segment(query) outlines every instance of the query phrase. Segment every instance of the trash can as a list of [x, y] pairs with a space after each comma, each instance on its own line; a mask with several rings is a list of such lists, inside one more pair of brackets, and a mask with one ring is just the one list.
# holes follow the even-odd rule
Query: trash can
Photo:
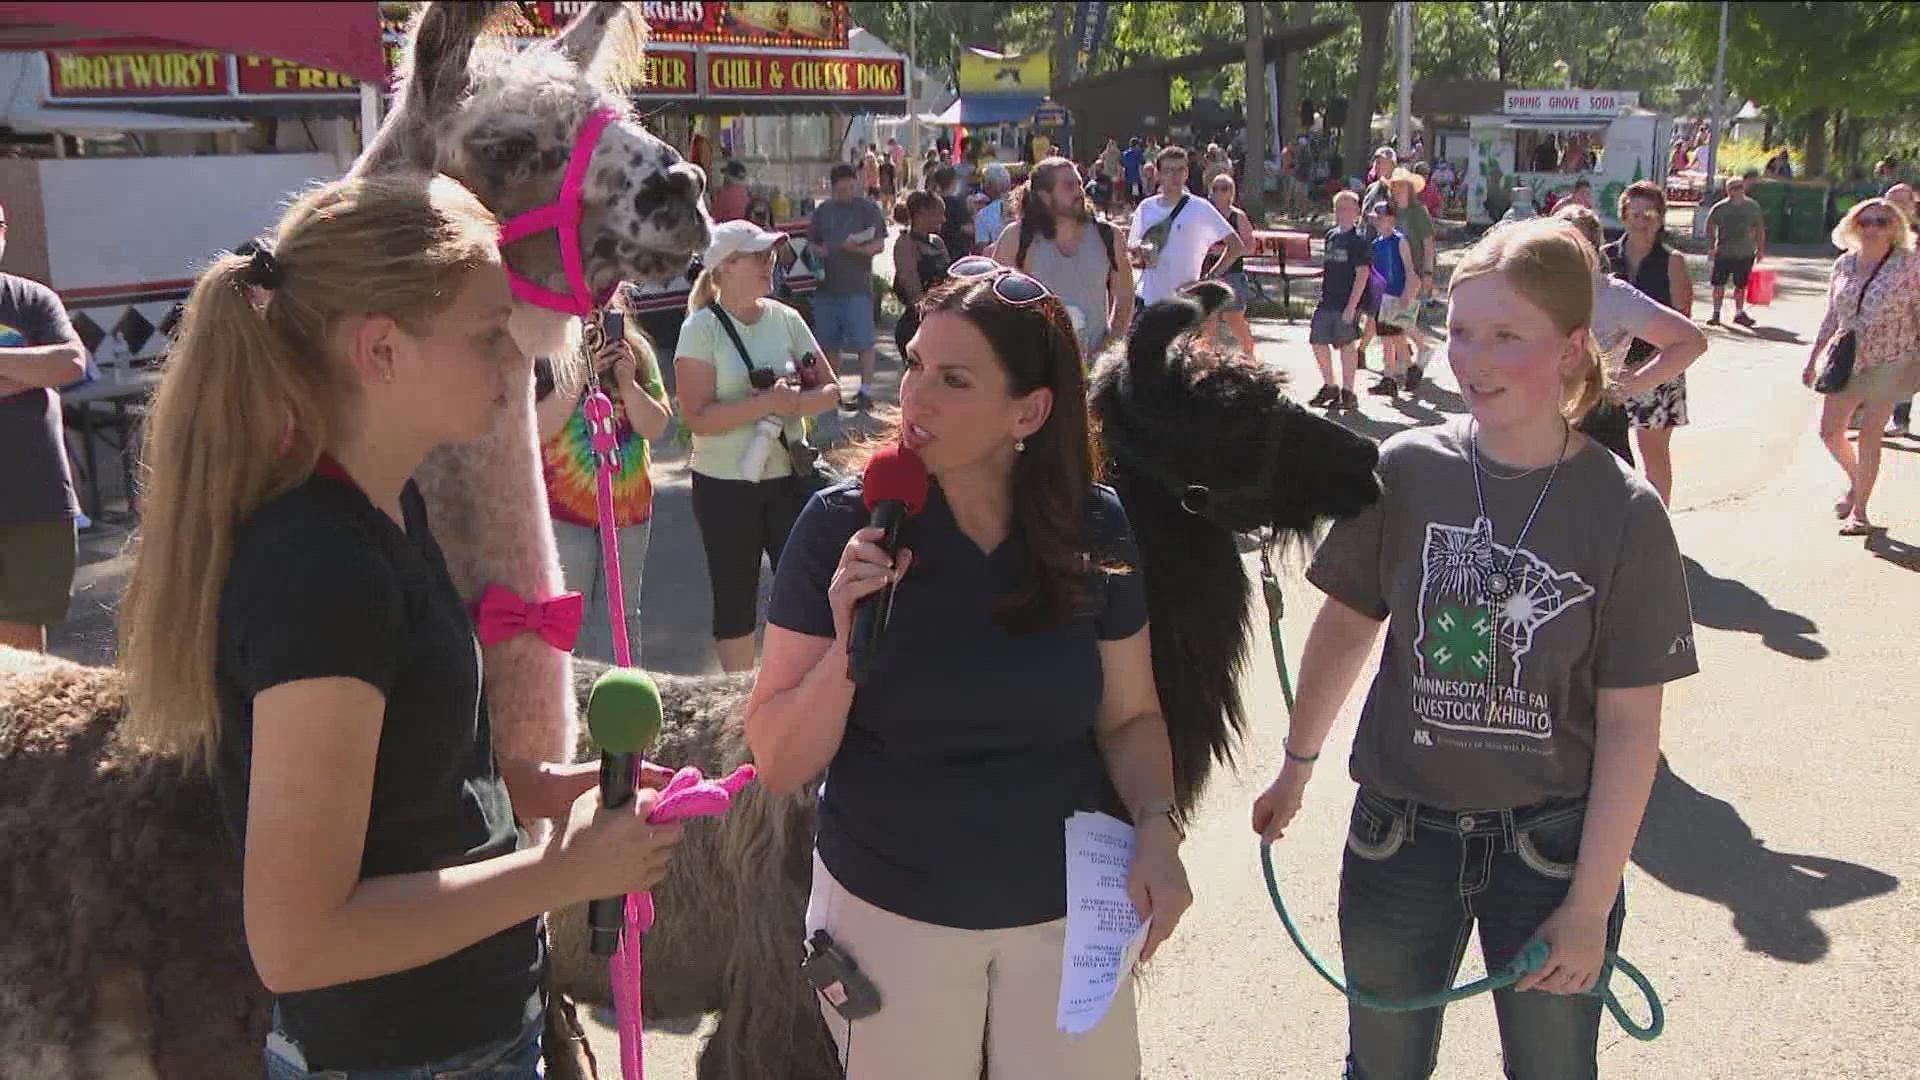
[[1748, 193], [1762, 208], [1764, 228], [1768, 237], [1784, 238], [1787, 234], [1787, 219], [1788, 189], [1790, 185], [1779, 180], [1763, 178], [1752, 185]]
[[1785, 220], [1780, 236], [1784, 242], [1796, 244], [1817, 244], [1828, 237], [1829, 230], [1826, 217], [1828, 184], [1823, 181], [1799, 182], [1786, 185]]

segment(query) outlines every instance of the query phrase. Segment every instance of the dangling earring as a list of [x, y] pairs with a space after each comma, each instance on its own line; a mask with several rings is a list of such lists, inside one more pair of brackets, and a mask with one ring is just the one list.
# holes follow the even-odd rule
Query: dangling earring
[[1017, 453], [1023, 453], [1026, 448], [1026, 445], [1024, 439], [1017, 439], [1014, 445], [1014, 448]]

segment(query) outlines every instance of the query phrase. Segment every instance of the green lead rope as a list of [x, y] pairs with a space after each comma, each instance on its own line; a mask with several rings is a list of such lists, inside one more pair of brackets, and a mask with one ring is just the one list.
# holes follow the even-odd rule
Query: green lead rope
[[[1270, 843], [1261, 843], [1260, 860], [1270, 900], [1292, 942], [1318, 975], [1352, 1002], [1368, 1009], [1387, 1012], [1411, 1012], [1434, 1008], [1483, 993], [1509, 988], [1545, 964], [1551, 952], [1545, 941], [1532, 940], [1505, 967], [1482, 978], [1446, 990], [1403, 998], [1390, 998], [1355, 989], [1335, 976], [1305, 942], [1284, 902], [1271, 859]], [[1664, 1031], [1664, 1009], [1657, 992], [1642, 972], [1616, 953], [1609, 951], [1599, 982], [1584, 994], [1600, 997], [1607, 1010], [1624, 1031], [1637, 1040], [1652, 1041]], [[1271, 540], [1261, 552], [1261, 580], [1269, 616], [1272, 651], [1288, 712], [1294, 708], [1294, 692], [1287, 665], [1281, 631], [1283, 600], [1271, 558]], [[1620, 970], [1639, 990], [1648, 1004], [1650, 1020], [1645, 1027], [1638, 1024], [1611, 990], [1611, 973]]]

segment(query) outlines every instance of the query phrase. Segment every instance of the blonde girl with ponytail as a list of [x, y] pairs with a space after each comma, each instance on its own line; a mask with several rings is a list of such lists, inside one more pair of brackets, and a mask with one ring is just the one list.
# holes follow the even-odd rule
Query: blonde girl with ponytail
[[[1453, 272], [1447, 352], [1471, 416], [1394, 435], [1380, 449], [1381, 503], [1330, 531], [1307, 575], [1327, 596], [1308, 639], [1281, 773], [1253, 806], [1252, 827], [1270, 842], [1282, 836], [1383, 623], [1392, 625], [1355, 734], [1349, 768], [1359, 785], [1342, 866], [1339, 913], [1345, 968], [1353, 983], [1390, 999], [1432, 994], [1452, 985], [1470, 932], [1477, 928], [1488, 970], [1502, 968], [1536, 938], [1550, 949], [1544, 965], [1495, 997], [1506, 1075], [1519, 1080], [1595, 1075], [1601, 999], [1586, 995], [1619, 942], [1624, 919], [1623, 870], [1642, 820], [1658, 760], [1663, 684], [1697, 672], [1684, 569], [1660, 495], [1624, 463], [1571, 426], [1604, 395], [1607, 379], [1592, 336], [1597, 253], [1571, 222], [1540, 218], [1489, 232]], [[1348, 1076], [1379, 1080], [1428, 1076], [1437, 1051], [1442, 1009], [1393, 1014], [1349, 1005]]]
[[[489, 212], [448, 178], [390, 177], [335, 182], [300, 196], [253, 257], [221, 256], [196, 282], [147, 427], [145, 514], [121, 621], [121, 662], [129, 674], [129, 735], [210, 774], [234, 840], [244, 851], [244, 927], [254, 963], [277, 1002], [265, 1059], [268, 1077], [302, 1077], [321, 1070], [448, 1069], [497, 1060], [514, 1076], [536, 1075], [546, 960], [539, 919], [548, 908], [650, 887], [661, 875], [677, 833], [645, 825], [646, 796], [632, 812], [600, 813], [591, 770], [494, 759], [474, 628], [451, 582], [410, 475], [432, 448], [484, 435], [532, 372], [506, 327], [512, 304]], [[522, 848], [514, 814], [568, 819], [543, 846]]]

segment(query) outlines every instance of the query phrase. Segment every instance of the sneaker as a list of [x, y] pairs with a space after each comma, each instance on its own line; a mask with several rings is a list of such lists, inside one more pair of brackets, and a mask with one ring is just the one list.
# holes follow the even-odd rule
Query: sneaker
[[1345, 411], [1358, 411], [1360, 404], [1357, 394], [1350, 390], [1342, 390], [1339, 394], [1338, 407]]
[[1316, 407], [1329, 405], [1338, 400], [1338, 388], [1331, 384], [1326, 384], [1306, 403], [1311, 407]]
[[1393, 376], [1384, 376], [1373, 384], [1369, 389], [1370, 394], [1382, 396], [1396, 396], [1399, 392], [1399, 384]]
[[1406, 376], [1406, 390], [1410, 393], [1417, 390], [1423, 378], [1423, 364], [1411, 364], [1408, 369]]
[[1890, 437], [1909, 437], [1911, 433], [1909, 424], [1896, 421], [1891, 421], [1885, 429], [1884, 434]]
[[1732, 321], [1744, 327], [1752, 327], [1756, 325], [1755, 320], [1744, 311], [1740, 311], [1734, 316]]
[[841, 406], [842, 410], [848, 412], [869, 412], [872, 408], [872, 401], [870, 393], [863, 389], [856, 393], [852, 399], [843, 399]]
[[1719, 313], [1714, 313], [1705, 323], [1709, 326], [1723, 326]]

